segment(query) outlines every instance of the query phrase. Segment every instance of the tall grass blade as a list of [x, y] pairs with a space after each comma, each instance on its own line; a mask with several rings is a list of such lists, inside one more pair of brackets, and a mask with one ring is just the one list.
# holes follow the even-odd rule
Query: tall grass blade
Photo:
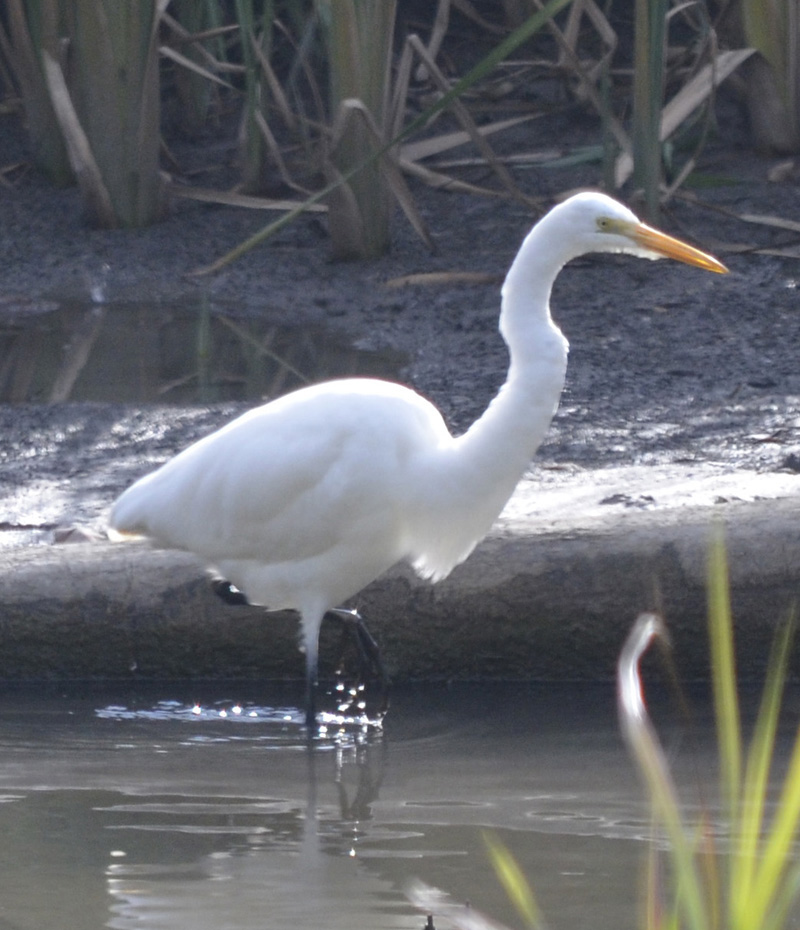
[[[456, 98], [450, 104], [453, 114], [485, 159], [509, 194], [521, 198], [523, 197], [508, 170], [497, 158], [469, 112], [460, 100]], [[446, 94], [448, 87], [448, 82], [434, 61], [429, 57], [426, 49], [416, 36], [410, 36], [408, 42], [426, 65], [432, 79], [439, 87], [442, 92]]]
[[492, 866], [507, 895], [526, 925], [534, 930], [542, 926], [542, 919], [532, 889], [520, 867], [506, 846], [491, 831], [483, 831], [483, 837]]
[[233, 85], [219, 77], [215, 74], [195, 62], [190, 58], [173, 49], [168, 46], [160, 46], [159, 53], [163, 58], [167, 58], [179, 65], [184, 69], [201, 78], [205, 81], [211, 82], [233, 91]]
[[636, 0], [635, 21], [633, 135], [634, 177], [636, 185], [644, 194], [644, 213], [651, 222], [657, 223], [659, 219], [661, 171], [661, 147], [659, 135], [661, 106], [664, 80], [664, 56], [666, 40], [666, 20], [667, 0]]
[[58, 47], [57, 32], [57, 10], [51, 5], [23, 4], [22, 0], [7, 0], [3, 25], [8, 31], [9, 62], [17, 81], [24, 105], [26, 123], [33, 158], [38, 167], [57, 185], [66, 185], [74, 180], [66, 145], [61, 135], [57, 116], [52, 105], [46, 79], [40, 59], [41, 50], [46, 50], [55, 56]]
[[719, 527], [711, 540], [708, 568], [708, 613], [711, 667], [720, 764], [721, 794], [732, 829], [737, 827], [741, 779], [741, 724], [736, 682], [736, 674], [726, 551], [722, 531]]
[[681, 817], [678, 797], [668, 764], [649, 718], [644, 700], [639, 665], [641, 658], [653, 640], [666, 635], [662, 621], [654, 614], [643, 614], [637, 620], [623, 647], [617, 666], [618, 702], [622, 734], [646, 784], [657, 820], [664, 828], [671, 845], [678, 893], [676, 897], [689, 930], [709, 930], [708, 914], [694, 857]]
[[160, 129], [160, 102], [157, 46], [160, 20], [168, 0], [158, 0], [137, 4], [121, 4], [105, 0], [64, 5], [70, 16], [67, 32], [70, 40], [69, 94], [113, 209], [113, 221], [108, 221], [103, 212], [94, 219], [97, 224], [130, 227], [145, 226], [161, 216], [164, 207], [163, 186], [159, 169]]
[[171, 11], [176, 18], [167, 14], [162, 15], [162, 25], [178, 38], [184, 51], [180, 52], [161, 41], [160, 48], [161, 57], [170, 57], [180, 66], [174, 71], [175, 87], [179, 102], [177, 118], [184, 131], [194, 134], [201, 131], [209, 116], [215, 95], [214, 84], [230, 87], [217, 76], [217, 64], [206, 47], [206, 40], [201, 37], [221, 26], [221, 11], [215, 0], [172, 0]]
[[760, 838], [762, 833], [771, 762], [774, 754], [775, 740], [791, 645], [794, 635], [794, 620], [782, 626], [774, 641], [768, 665], [767, 679], [756, 724], [747, 757], [741, 807], [740, 836], [734, 839], [735, 858], [733, 863], [731, 908], [735, 924], [742, 925], [742, 917], [752, 918], [750, 900]]
[[[799, 730], [777, 804], [776, 811], [763, 851], [756, 874], [750, 899], [747, 903], [747, 913], [764, 917], [772, 911], [781, 895], [781, 883], [786, 881], [787, 868], [792, 864], [791, 850], [796, 837], [800, 820], [800, 732]], [[795, 872], [794, 890], [796, 894], [797, 886]]]
[[89, 141], [76, 112], [61, 67], [47, 50], [42, 50], [42, 65], [50, 96], [51, 102], [65, 142], [70, 162], [83, 198], [84, 207], [94, 223], [103, 228], [112, 228], [117, 225], [117, 219], [109, 192]]
[[[614, 147], [626, 154], [632, 163], [632, 150], [631, 141], [620, 120], [613, 115], [609, 103], [610, 87], [603, 87], [604, 82], [608, 83], [612, 57], [617, 45], [617, 37], [608, 20], [594, 3], [583, 2], [571, 9], [566, 30], [562, 31], [551, 18], [547, 26], [558, 44], [564, 64], [579, 80], [582, 94], [590, 101], [601, 118], [604, 136], [612, 141]], [[588, 15], [605, 49], [598, 66], [588, 71], [576, 49], [577, 21], [581, 15]], [[600, 87], [595, 86], [598, 79]]]
[[[392, 47], [397, 0], [316, 0], [321, 22], [326, 25], [331, 92], [331, 111], [335, 115], [334, 136], [329, 156], [332, 163], [328, 177], [347, 174], [353, 165], [363, 165], [362, 169], [330, 193], [328, 222], [334, 259], [373, 257], [383, 254], [389, 248], [392, 199], [384, 159], [370, 157], [380, 150], [388, 137]], [[348, 119], [355, 102], [371, 119], [371, 127], [364, 119]]]
[[763, 57], [756, 58], [750, 63], [746, 91], [753, 141], [757, 147], [779, 153], [796, 154], [800, 147], [800, 11], [796, 0], [740, 0], [740, 11], [746, 42], [756, 47]]
[[255, 67], [254, 47], [256, 43], [256, 16], [253, 0], [236, 0], [236, 19], [241, 32], [240, 45], [245, 74], [245, 102], [241, 135], [243, 189], [248, 193], [256, 193], [261, 190], [264, 171], [264, 140], [257, 128], [256, 115], [259, 111], [261, 103], [261, 92], [260, 79]]
[[661, 906], [662, 896], [660, 886], [660, 879], [659, 858], [655, 843], [651, 842], [648, 848], [646, 863], [645, 884], [645, 892], [641, 907], [641, 917], [639, 923], [646, 930], [662, 930], [665, 924], [665, 917]]
[[[672, 97], [663, 109], [660, 120], [659, 138], [661, 145], [673, 135], [682, 123], [711, 96], [715, 89], [749, 58], [755, 51], [750, 48], [723, 51], [717, 54], [712, 64], [706, 65]], [[623, 150], [617, 158], [614, 175], [614, 182], [617, 187], [622, 186], [632, 174], [634, 166], [632, 153]]]
[[800, 863], [794, 863], [789, 866], [785, 879], [776, 891], [774, 903], [761, 925], [759, 930], [785, 930], [790, 913], [800, 894]]

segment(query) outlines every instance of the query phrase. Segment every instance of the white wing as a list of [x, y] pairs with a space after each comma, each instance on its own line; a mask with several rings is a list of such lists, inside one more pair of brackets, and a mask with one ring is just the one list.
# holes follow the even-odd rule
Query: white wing
[[286, 563], [315, 557], [341, 543], [343, 535], [376, 544], [369, 531], [380, 526], [391, 550], [408, 547], [403, 535], [403, 509], [413, 486], [411, 459], [450, 436], [437, 410], [411, 390], [385, 382], [355, 379], [319, 385], [298, 391], [246, 414], [192, 446], [132, 486], [115, 502], [110, 521], [116, 531], [147, 536], [159, 545], [193, 551], [211, 563], [240, 559]]

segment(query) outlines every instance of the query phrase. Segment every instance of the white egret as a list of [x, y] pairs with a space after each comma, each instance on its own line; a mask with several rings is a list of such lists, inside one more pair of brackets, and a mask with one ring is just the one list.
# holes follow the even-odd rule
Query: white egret
[[500, 327], [511, 357], [507, 380], [482, 416], [462, 436], [452, 436], [438, 410], [412, 389], [382, 380], [361, 378], [337, 380], [306, 387], [250, 411], [191, 446], [125, 491], [113, 506], [109, 522], [116, 533], [145, 536], [158, 546], [193, 551], [223, 581], [218, 593], [272, 609], [293, 609], [300, 614], [308, 693], [306, 720], [309, 729], [315, 723], [314, 692], [317, 674], [318, 636], [323, 617], [396, 563], [406, 559], [422, 577], [439, 581], [470, 554], [504, 507], [545, 434], [558, 405], [566, 372], [568, 342], [550, 317], [549, 298], [554, 279], [568, 261], [589, 252], [625, 253], [652, 259], [666, 256], [716, 273], [728, 270], [717, 259], [641, 223], [630, 210], [603, 194], [581, 192], [555, 207], [527, 234], [502, 287]]

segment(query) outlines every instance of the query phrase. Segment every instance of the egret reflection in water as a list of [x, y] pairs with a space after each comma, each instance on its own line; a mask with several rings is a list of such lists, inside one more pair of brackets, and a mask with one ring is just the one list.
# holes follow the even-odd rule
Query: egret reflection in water
[[[363, 827], [371, 818], [370, 806], [378, 797], [384, 753], [381, 741], [339, 740], [324, 746], [303, 740], [301, 745], [284, 744], [279, 751], [294, 753], [297, 782], [306, 786], [304, 804], [266, 797], [177, 798], [155, 803], [137, 800], [113, 804], [108, 812], [123, 821], [116, 826], [123, 849], [130, 831], [154, 835], [164, 842], [165, 834], [180, 835], [176, 845], [199, 840], [206, 849], [178, 866], [131, 861], [131, 854], [110, 858], [105, 881], [111, 901], [109, 927], [124, 930], [151, 926], [215, 930], [232, 925], [239, 930], [261, 930], [265, 927], [370, 927], [376, 898], [391, 897], [392, 884], [364, 873], [357, 851]], [[398, 902], [387, 910], [398, 912], [384, 927], [410, 928], [416, 925]], [[319, 779], [334, 785], [339, 810], [319, 801]]]
[[[92, 696], [88, 686], [0, 694], [0, 915], [14, 930], [99, 930], [104, 927], [194, 930], [208, 926], [266, 930], [296, 926], [418, 930], [426, 923], [405, 897], [408, 884], [418, 878], [510, 926], [516, 917], [486, 858], [481, 832], [489, 827], [503, 839], [534, 886], [543, 913], [554, 930], [591, 923], [595, 930], [614, 930], [634, 923], [640, 885], [635, 879], [651, 837], [650, 810], [618, 731], [613, 686], [464, 685], [397, 688], [385, 729], [307, 741], [298, 704], [284, 703], [287, 686], [227, 686], [198, 682], [169, 688], [136, 686]], [[670, 761], [682, 785], [693, 785], [698, 772], [713, 772], [707, 759], [681, 750]], [[700, 716], [698, 746], [715, 755]], [[667, 701], [659, 712], [659, 732], [669, 734], [663, 724]]]

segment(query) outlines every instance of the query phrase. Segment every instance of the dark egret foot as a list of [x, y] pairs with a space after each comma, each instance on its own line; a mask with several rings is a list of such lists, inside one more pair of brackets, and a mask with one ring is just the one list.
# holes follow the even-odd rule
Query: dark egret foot
[[[308, 733], [312, 735], [316, 727], [316, 692], [317, 682], [316, 659], [315, 655], [307, 662], [306, 675], [306, 700], [305, 723]], [[216, 578], [211, 581], [211, 586], [214, 593], [229, 606], [249, 606], [250, 603], [245, 594], [231, 582], [222, 578]]]
[[237, 606], [248, 606], [249, 602], [245, 594], [230, 582], [224, 579], [214, 579], [211, 583], [212, 589], [216, 595], [222, 599], [227, 604]]
[[[341, 653], [337, 663], [336, 673], [340, 681], [339, 690], [347, 691], [352, 699], [347, 706], [357, 712], [363, 709], [357, 707], [359, 697], [366, 687], [367, 681], [376, 681], [380, 690], [380, 697], [377, 714], [381, 720], [388, 708], [388, 696], [389, 680], [382, 663], [380, 649], [357, 611], [340, 608], [328, 610], [325, 615], [339, 623], [342, 628], [342, 638]], [[317, 693], [318, 679], [316, 650], [309, 653], [307, 646], [305, 725], [310, 735], [316, 731]], [[227, 579], [212, 579], [211, 586], [215, 594], [227, 604], [233, 606], [248, 606], [249, 602], [245, 594]], [[344, 668], [348, 643], [354, 647], [356, 658], [356, 668], [353, 674], [354, 684], [349, 690], [341, 681], [345, 676]]]
[[355, 685], [349, 692], [352, 698], [350, 706], [358, 704], [356, 698], [365, 690], [368, 681], [375, 681], [380, 689], [380, 695], [377, 713], [379, 718], [383, 717], [388, 707], [389, 678], [384, 669], [379, 648], [366, 626], [363, 619], [357, 611], [338, 608], [330, 610], [325, 614], [342, 625], [342, 653], [337, 664], [337, 674], [340, 680], [345, 677], [344, 666], [348, 643], [354, 647], [356, 655]]

